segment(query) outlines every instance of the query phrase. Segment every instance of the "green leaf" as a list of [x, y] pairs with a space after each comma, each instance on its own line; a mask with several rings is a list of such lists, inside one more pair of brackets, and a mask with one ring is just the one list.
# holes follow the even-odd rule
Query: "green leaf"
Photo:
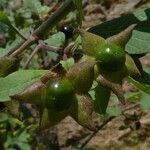
[[47, 40], [43, 41], [49, 45], [58, 47], [62, 46], [65, 42], [65, 36], [63, 32], [59, 32], [51, 36], [50, 36]]
[[21, 41], [21, 38], [17, 36], [15, 40], [14, 39], [13, 43], [10, 44], [10, 43], [7, 44], [5, 48], [0, 48], [0, 57], [2, 57], [6, 55], [9, 51]]
[[0, 11], [0, 22], [8, 26], [10, 30], [15, 31], [13, 32], [19, 33], [19, 32], [11, 23], [9, 19], [5, 13]]
[[135, 86], [144, 92], [148, 94], [150, 94], [150, 85], [144, 83], [136, 80], [131, 77], [127, 77], [127, 80], [133, 84]]
[[0, 22], [1, 22], [9, 26], [11, 25], [11, 23], [6, 14], [5, 13], [0, 11]]
[[31, 84], [37, 80], [43, 75], [48, 72], [46, 71], [48, 70], [20, 70], [22, 71], [17, 71], [11, 74], [4, 78], [0, 78], [0, 102], [10, 101], [8, 100], [10, 100], [9, 96], [12, 95], [16, 94], [20, 92], [27, 86]]
[[0, 33], [6, 33], [8, 31], [8, 27], [4, 24], [0, 22]]
[[143, 93], [139, 92], [127, 92], [125, 95], [125, 99], [130, 102], [135, 102], [140, 101], [141, 97], [142, 97]]
[[72, 58], [70, 58], [65, 61], [61, 60], [63, 61], [60, 61], [60, 65], [61, 63], [63, 67], [66, 71], [70, 69], [68, 68], [71, 68], [75, 63], [74, 59]]
[[13, 146], [17, 147], [16, 146], [21, 150], [31, 150], [31, 148], [28, 142], [30, 137], [29, 133], [25, 130], [24, 129], [21, 133], [17, 134], [13, 135], [15, 136], [9, 135], [7, 135], [7, 137], [6, 141], [4, 145], [5, 149], [9, 149], [11, 147], [15, 147]]
[[133, 32], [132, 31], [132, 35], [127, 44], [125, 49], [128, 53], [133, 54], [139, 54], [146, 53], [150, 53], [150, 21], [148, 22], [149, 21], [145, 22], [144, 22], [137, 26]]
[[121, 107], [120, 109], [119, 105], [115, 105], [117, 106], [111, 106], [107, 107], [107, 113], [111, 116], [115, 116], [113, 117], [121, 115]]
[[47, 13], [49, 9], [50, 8], [46, 6], [42, 6], [40, 0], [24, 0], [24, 2], [26, 6], [26, 7], [30, 8], [32, 12], [38, 15], [43, 15]]
[[77, 19], [79, 22], [80, 27], [82, 25], [83, 15], [82, 2], [82, 0], [72, 0], [75, 5], [77, 9], [77, 13], [78, 11], [77, 15], [78, 19]]
[[104, 86], [98, 85], [97, 86], [95, 89], [95, 97], [94, 106], [95, 112], [99, 113], [100, 114], [105, 114], [106, 112], [106, 111], [108, 104], [110, 96], [110, 90], [106, 88], [102, 87]]
[[127, 43], [125, 49], [128, 53], [133, 54], [150, 53], [150, 20], [148, 15], [150, 12], [150, 8], [146, 9], [141, 9], [136, 11], [132, 14], [131, 14], [121, 17], [105, 22], [99, 25], [97, 25], [89, 29], [90, 32], [94, 33], [103, 37], [106, 38], [114, 35], [117, 34], [125, 29], [129, 26], [133, 24], [137, 24], [137, 25], [134, 30], [130, 39]]
[[[1, 48], [0, 46], [0, 57], [2, 57], [6, 55], [9, 51], [22, 41], [22, 38], [19, 36], [17, 34], [15, 40], [11, 43], [8, 42], [5, 48]], [[21, 34], [25, 36], [26, 38], [30, 33], [30, 28], [23, 28], [25, 29], [20, 30]]]
[[150, 95], [146, 94], [144, 94], [141, 99], [140, 104], [140, 105], [143, 110], [144, 111], [148, 111], [146, 110], [150, 109]]
[[3, 122], [7, 121], [9, 117], [7, 113], [1, 112], [0, 115], [0, 123]]

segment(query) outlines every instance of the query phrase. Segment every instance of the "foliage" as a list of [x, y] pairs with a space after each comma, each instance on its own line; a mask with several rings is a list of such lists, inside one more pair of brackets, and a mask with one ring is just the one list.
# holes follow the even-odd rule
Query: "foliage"
[[[82, 0], [65, 0], [57, 11], [51, 10], [49, 6], [42, 3], [38, 0], [24, 0], [22, 4], [13, 6], [8, 0], [4, 0], [0, 8], [0, 33], [7, 39], [3, 47], [0, 47], [0, 101], [2, 105], [2, 109], [0, 113], [0, 144], [2, 139], [4, 149], [9, 150], [15, 149], [24, 150], [31, 150], [35, 144], [35, 149], [40, 149], [35, 140], [36, 132], [39, 125], [41, 130], [45, 128], [49, 128], [57, 124], [64, 118], [69, 115], [82, 126], [94, 131], [97, 129], [92, 119], [92, 113], [95, 112], [101, 116], [106, 117], [115, 117], [121, 115], [122, 111], [119, 102], [123, 103], [127, 101], [134, 103], [138, 103], [143, 111], [150, 109], [150, 69], [142, 65], [139, 60], [139, 56], [150, 53], [150, 8], [139, 9], [132, 13], [100, 24], [92, 27], [87, 31], [77, 28], [82, 26], [83, 15], [82, 4]], [[64, 33], [58, 29], [69, 20], [69, 12], [74, 14], [76, 19], [69, 22], [74, 27], [73, 32], [73, 37], [67, 38]], [[30, 112], [28, 117], [28, 110], [21, 109], [21, 112], [17, 111], [14, 117], [11, 115], [13, 110], [22, 108], [27, 103], [35, 104], [39, 113], [37, 121]], [[123, 93], [121, 85], [124, 80], [126, 80], [140, 90], [134, 93]], [[115, 66], [119, 65], [118, 69], [112, 65], [115, 60]], [[121, 49], [122, 56], [121, 59], [119, 53]], [[66, 20], [61, 19], [68, 15]], [[15, 66], [19, 60], [20, 65]], [[70, 46], [70, 42], [76, 43]], [[114, 51], [110, 55], [110, 49]], [[23, 70], [26, 68], [32, 68], [29, 70]], [[56, 81], [60, 81], [60, 87]], [[56, 110], [57, 106], [62, 109]], [[62, 98], [65, 94], [66, 99]]]
[[137, 24], [136, 28], [134, 29], [131, 37], [126, 45], [126, 47], [125, 49], [128, 53], [133, 54], [149, 53], [150, 51], [150, 42], [149, 44], [150, 36], [150, 28], [149, 30], [150, 22], [149, 17], [150, 9], [148, 8], [146, 9], [140, 9], [136, 11], [132, 14], [127, 15], [122, 17], [117, 18], [101, 24], [91, 28], [89, 31], [93, 33], [97, 34], [105, 38], [116, 34], [123, 30], [127, 27], [132, 24]]

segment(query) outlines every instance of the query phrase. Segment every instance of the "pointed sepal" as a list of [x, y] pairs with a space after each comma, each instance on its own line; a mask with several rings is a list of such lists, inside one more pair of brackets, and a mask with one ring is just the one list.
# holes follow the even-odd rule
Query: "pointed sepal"
[[95, 54], [96, 49], [97, 51], [96, 46], [101, 45], [107, 42], [106, 41], [106, 40], [100, 36], [97, 35], [86, 31], [82, 29], [78, 29], [78, 31], [81, 36], [82, 46], [82, 51], [87, 55], [92, 56], [96, 55]]
[[29, 86], [24, 89], [24, 91], [20, 93], [10, 96], [10, 97], [12, 100], [16, 100], [22, 103], [38, 104], [42, 104], [45, 103], [46, 97], [46, 88], [45, 84], [44, 84], [40, 81], [36, 81], [36, 82]]
[[75, 92], [80, 93], [87, 93], [91, 87], [94, 79], [94, 66], [96, 62], [94, 61], [82, 61], [84, 62], [79, 62], [77, 63], [69, 69], [66, 75], [66, 76], [71, 82], [75, 90]]
[[93, 103], [91, 98], [88, 94], [80, 95], [76, 94], [76, 99], [75, 99], [73, 104], [71, 108], [71, 112], [70, 114], [73, 119], [82, 126], [89, 129], [90, 130], [94, 131], [97, 130], [97, 129], [92, 119], [93, 107]]
[[106, 40], [108, 43], [112, 43], [117, 45], [123, 48], [125, 48], [125, 46], [131, 36], [132, 32], [136, 25], [137, 24], [133, 24], [131, 25], [121, 32], [117, 34], [107, 38]]
[[61, 111], [57, 111], [53, 109], [50, 109], [46, 107], [41, 111], [39, 126], [40, 131], [41, 130], [49, 128], [56, 125], [68, 115], [68, 111], [67, 110]]
[[126, 60], [125, 65], [127, 69], [128, 73], [129, 76], [134, 77], [140, 77], [141, 75], [141, 74], [136, 65], [133, 59], [130, 55], [126, 54]]
[[18, 58], [13, 58], [5, 57], [1, 57], [0, 60], [0, 77], [4, 77], [13, 72], [17, 70], [19, 66], [20, 59]]

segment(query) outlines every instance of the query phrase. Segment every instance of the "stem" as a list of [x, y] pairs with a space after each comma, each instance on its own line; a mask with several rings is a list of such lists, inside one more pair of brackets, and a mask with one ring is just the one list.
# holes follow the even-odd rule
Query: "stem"
[[21, 42], [9, 51], [7, 55], [6, 53], [6, 56], [10, 56], [15, 50], [16, 52], [16, 48], [17, 50], [20, 46], [21, 48], [21, 45], [26, 41], [22, 40]]
[[27, 40], [23, 42], [23, 43], [19, 48], [18, 46], [18, 50], [17, 48], [11, 55], [10, 53], [10, 57], [16, 57], [20, 54], [29, 46], [33, 43], [37, 41], [37, 38], [31, 35]]
[[39, 44], [38, 46], [35, 47], [35, 48], [28, 59], [23, 68], [23, 69], [27, 69], [29, 64], [34, 56], [38, 51], [40, 48]]
[[26, 40], [26, 36], [25, 38], [13, 25], [11, 25], [12, 30], [16, 33], [24, 40]]
[[119, 101], [123, 104], [125, 104], [125, 100], [124, 95], [122, 88], [120, 84], [115, 84], [107, 80], [101, 76], [98, 76], [96, 80], [97, 82], [105, 87], [110, 89], [110, 91], [111, 89], [113, 93], [118, 97]]
[[41, 49], [48, 50], [46, 51], [56, 52], [60, 50], [62, 48], [59, 48], [47, 45], [42, 41], [40, 39], [39, 43], [32, 52], [30, 56], [25, 64], [23, 68], [26, 69], [27, 69], [28, 66], [35, 54]]
[[50, 70], [49, 70], [47, 74], [46, 74], [40, 78], [41, 82], [43, 82], [45, 84], [48, 80], [52, 79], [56, 79], [59, 75], [56, 73]]
[[22, 44], [19, 43], [18, 45], [21, 45], [16, 47], [18, 47], [11, 55], [10, 53], [10, 57], [15, 57], [22, 53], [26, 48], [36, 42], [38, 39], [43, 38], [43, 34], [49, 33], [47, 32], [53, 27], [63, 18], [71, 11], [74, 10], [75, 7], [72, 1], [73, 0], [65, 0], [65, 1], [59, 9], [51, 16], [37, 28], [29, 38], [27, 38], [27, 40], [23, 42], [21, 41]]
[[51, 16], [36, 29], [33, 33], [33, 35], [35, 35], [40, 38], [44, 37], [43, 36], [43, 32], [45, 34], [46, 32], [47, 34], [49, 30], [54, 26], [63, 18], [71, 11], [74, 9], [74, 5], [72, 1], [73, 0], [65, 0], [65, 1], [61, 7]]

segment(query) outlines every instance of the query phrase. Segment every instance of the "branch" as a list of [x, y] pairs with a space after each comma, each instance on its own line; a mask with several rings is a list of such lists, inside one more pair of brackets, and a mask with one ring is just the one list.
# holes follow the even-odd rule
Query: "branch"
[[71, 11], [75, 9], [73, 8], [75, 8], [73, 3], [72, 0], [65, 0], [65, 1], [61, 7], [51, 16], [33, 32], [33, 36], [34, 35], [40, 38], [44, 37], [43, 36], [43, 33], [46, 33], [44, 34], [48, 33], [49, 30], [53, 27], [63, 18]]
[[8, 56], [12, 57], [16, 57], [22, 53], [26, 48], [36, 42], [34, 41], [37, 41], [39, 39], [36, 37], [31, 35], [26, 41], [24, 41], [22, 45], [16, 49], [13, 53]]
[[[18, 47], [13, 53], [11, 49], [11, 51], [12, 53], [8, 56], [12, 57], [16, 57], [20, 54], [29, 46], [36, 42], [40, 39], [43, 39], [43, 35], [47, 34], [50, 29], [52, 28], [63, 18], [71, 11], [75, 9], [75, 7], [72, 1], [73, 0], [65, 0], [65, 1], [58, 10], [56, 10], [52, 16], [51, 16], [36, 29], [32, 34], [32, 35], [28, 36], [30, 37], [22, 43], [24, 44], [21, 44], [21, 46], [18, 46]], [[19, 45], [20, 45], [20, 43], [18, 44]]]
[[25, 64], [23, 68], [26, 69], [27, 69], [28, 66], [35, 54], [41, 49], [53, 52], [56, 52], [62, 49], [60, 48], [59, 48], [47, 45], [41, 40], [39, 40], [39, 43], [32, 52], [30, 56]]

